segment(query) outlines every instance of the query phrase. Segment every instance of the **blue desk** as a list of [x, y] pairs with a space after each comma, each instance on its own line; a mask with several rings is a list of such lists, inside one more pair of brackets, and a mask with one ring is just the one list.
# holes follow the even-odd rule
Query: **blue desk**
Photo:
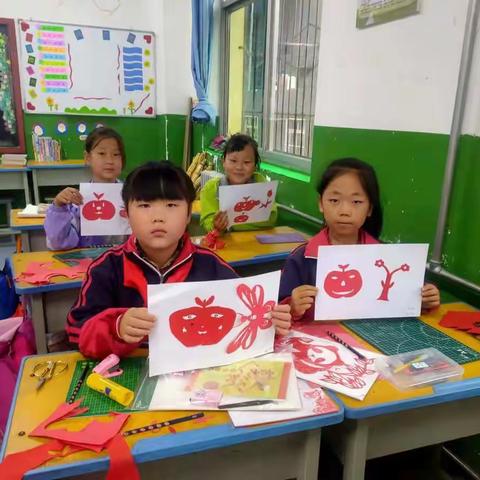
[[44, 228], [44, 217], [32, 218], [27, 218], [19, 217], [18, 214], [22, 209], [12, 209], [10, 213], [10, 227], [20, 233], [21, 237], [21, 248], [17, 248], [17, 252], [23, 251], [24, 252], [47, 250], [46, 242], [46, 238]]
[[[176, 434], [145, 433], [128, 439], [134, 457], [139, 467], [142, 478], [182, 479], [205, 478], [223, 478], [231, 480], [295, 478], [317, 480], [320, 442], [320, 428], [343, 421], [343, 411], [340, 406], [336, 413], [251, 428], [236, 428], [231, 425], [225, 413], [216, 412], [208, 414], [216, 426], [190, 426], [186, 423], [180, 424]], [[28, 357], [23, 361], [9, 418], [5, 439], [0, 456], [36, 446], [43, 440], [30, 438], [26, 435], [18, 436], [19, 431], [30, 431], [60, 403], [64, 400], [70, 383], [69, 379], [56, 377], [48, 382], [39, 393], [34, 390], [36, 381], [30, 377], [31, 367], [37, 362], [54, 357], [66, 361], [69, 365], [67, 372], [73, 372], [74, 362], [83, 357], [77, 352], [63, 352], [58, 354]], [[34, 480], [84, 476], [80, 478], [103, 478], [93, 472], [105, 471], [108, 467], [108, 458], [85, 452], [86, 458], [79, 460], [80, 452], [74, 460], [67, 458], [55, 461], [53, 465], [37, 469], [27, 474], [25, 478]], [[164, 420], [165, 414], [172, 418], [188, 415], [188, 412], [141, 412], [132, 414], [124, 429]], [[84, 416], [82, 419], [69, 419], [62, 423], [63, 429], [74, 423], [78, 426], [91, 419]], [[41, 394], [44, 399], [38, 411], [30, 411], [25, 406], [40, 399]], [[140, 418], [146, 422], [138, 423]]]
[[[330, 443], [337, 451], [344, 464], [343, 480], [358, 480], [363, 478], [366, 460], [425, 446], [438, 444], [450, 440], [480, 433], [480, 361], [464, 364], [464, 380], [445, 383], [427, 387], [402, 391], [398, 390], [386, 380], [378, 380], [362, 402], [340, 395], [338, 397], [345, 407], [345, 420], [343, 424], [328, 430]], [[480, 341], [466, 333], [444, 328], [437, 324], [448, 310], [472, 310], [466, 304], [446, 304], [432, 314], [422, 316], [423, 321], [480, 352]]]

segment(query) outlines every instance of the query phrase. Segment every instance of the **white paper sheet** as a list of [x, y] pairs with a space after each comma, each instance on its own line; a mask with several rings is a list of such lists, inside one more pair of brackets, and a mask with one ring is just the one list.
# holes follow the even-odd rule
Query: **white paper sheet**
[[375, 245], [361, 245], [321, 246], [318, 250], [316, 285], [319, 289], [315, 303], [315, 320], [333, 320], [367, 318], [383, 318], [419, 316], [421, 309], [421, 290], [423, 286], [428, 248], [427, 244], [379, 244]]
[[80, 192], [83, 198], [83, 203], [81, 207], [80, 224], [82, 235], [124, 235], [132, 233], [130, 228], [121, 196], [122, 183], [80, 183]]
[[158, 318], [149, 338], [150, 376], [229, 364], [238, 361], [272, 352], [275, 332], [268, 313], [277, 302], [280, 275], [278, 271], [256, 276], [228, 280], [154, 285], [148, 285], [148, 310]]
[[273, 204], [275, 200], [278, 181], [253, 183], [241, 185], [219, 186], [219, 204], [220, 210], [228, 212], [229, 226], [236, 224], [261, 222], [269, 219]]

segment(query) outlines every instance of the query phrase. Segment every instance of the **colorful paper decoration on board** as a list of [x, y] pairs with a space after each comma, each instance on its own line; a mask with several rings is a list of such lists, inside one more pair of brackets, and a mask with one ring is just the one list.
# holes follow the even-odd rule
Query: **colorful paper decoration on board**
[[275, 198], [278, 182], [273, 180], [272, 182], [250, 183], [242, 185], [219, 186], [219, 202], [220, 210], [227, 212], [229, 226], [237, 224], [261, 222], [269, 219]]
[[[117, 29], [20, 20], [21, 66], [23, 83], [28, 87], [29, 97], [25, 102], [25, 109], [32, 112], [40, 113], [150, 117], [155, 116], [155, 66], [153, 60], [155, 47], [153, 34]], [[92, 71], [91, 58], [95, 58], [95, 72]]]
[[150, 376], [229, 364], [273, 351], [274, 330], [269, 313], [277, 302], [280, 271], [238, 279], [202, 282], [153, 285], [148, 285], [148, 308], [158, 319], [149, 337]]
[[428, 244], [374, 244], [372, 245], [348, 245], [320, 246], [318, 250], [316, 285], [319, 289], [315, 303], [315, 320], [332, 320], [368, 318], [414, 317], [419, 315], [421, 310], [421, 291], [424, 281]]
[[80, 190], [83, 200], [80, 212], [80, 227], [83, 235], [126, 235], [132, 233], [129, 224], [121, 195], [123, 184], [119, 183], [80, 183]]

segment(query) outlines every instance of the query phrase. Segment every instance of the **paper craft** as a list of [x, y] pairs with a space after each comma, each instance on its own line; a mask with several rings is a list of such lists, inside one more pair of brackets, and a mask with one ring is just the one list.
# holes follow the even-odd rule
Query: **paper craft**
[[282, 338], [277, 344], [279, 351], [292, 351], [294, 358], [294, 363], [298, 377], [362, 401], [379, 375], [374, 368], [374, 359], [380, 355], [363, 349], [357, 350], [368, 359], [361, 360], [349, 350], [336, 342], [308, 335], [300, 332], [293, 331], [287, 336]]
[[83, 198], [80, 215], [80, 224], [82, 235], [124, 235], [132, 233], [130, 228], [121, 196], [121, 192], [123, 185], [120, 183], [80, 183], [80, 192]]
[[421, 315], [421, 290], [423, 286], [428, 248], [428, 244], [377, 244], [375, 245], [352, 245], [320, 246], [318, 250], [316, 285], [319, 289], [315, 303], [315, 320], [371, 318], [409, 317]]
[[221, 211], [226, 211], [228, 216], [229, 226], [236, 224], [261, 222], [269, 219], [275, 198], [278, 182], [273, 180], [272, 182], [252, 183], [241, 185], [219, 186], [219, 206]]
[[261, 424], [292, 420], [318, 415], [322, 415], [338, 411], [338, 407], [318, 385], [299, 379], [298, 386], [302, 404], [302, 408], [298, 410], [288, 411], [249, 411], [233, 409], [228, 411], [234, 427], [243, 427]]
[[439, 323], [442, 327], [453, 328], [465, 331], [472, 334], [479, 335], [480, 333], [480, 311], [449, 311], [442, 318]]
[[190, 387], [192, 391], [208, 389], [220, 390], [224, 396], [232, 396], [262, 399], [285, 399], [287, 392], [289, 373], [291, 367], [291, 363], [280, 361], [268, 361], [261, 358], [251, 359], [229, 365], [197, 371], [193, 374]]
[[269, 314], [277, 301], [280, 275], [278, 271], [251, 277], [217, 281], [148, 285], [148, 310], [158, 318], [149, 336], [149, 376], [229, 364], [233, 362], [255, 357], [272, 351], [275, 331]]
[[[218, 381], [218, 376], [211, 381], [210, 372], [215, 369], [206, 369], [204, 370], [172, 373], [149, 378], [148, 382], [154, 382], [154, 392], [148, 405], [148, 410], [218, 410], [220, 405], [241, 403], [251, 400], [268, 401], [264, 391], [256, 389], [260, 395], [256, 397], [250, 396], [256, 390], [251, 388], [243, 394], [239, 389], [228, 386], [222, 392], [222, 386]], [[255, 359], [260, 365], [264, 363], [269, 365], [273, 362], [289, 365], [283, 372], [287, 376], [281, 380], [282, 384], [278, 391], [282, 390], [281, 394], [284, 398], [272, 399], [270, 403], [265, 403], [258, 405], [238, 406], [234, 409], [254, 411], [259, 410], [265, 411], [272, 410], [292, 410], [301, 408], [301, 403], [298, 390], [296, 374], [292, 364], [293, 360], [290, 352], [269, 354]], [[204, 373], [210, 379], [204, 384], [199, 376]], [[214, 396], [218, 398], [216, 402], [208, 402], [207, 399]], [[258, 379], [263, 382], [265, 378], [260, 375]], [[145, 389], [150, 389], [151, 385], [146, 385]], [[242, 365], [248, 362], [237, 362]], [[206, 400], [201, 401], [202, 397]], [[138, 395], [142, 395], [141, 391]]]
[[23, 272], [15, 278], [16, 281], [34, 284], [47, 284], [51, 283], [51, 279], [55, 277], [65, 277], [69, 279], [83, 278], [92, 260], [90, 259], [80, 259], [75, 266], [59, 268], [51, 268], [54, 262], [30, 262], [24, 272]]
[[215, 229], [214, 229], [209, 232], [201, 239], [200, 244], [202, 246], [214, 250], [218, 250], [224, 248], [225, 242], [219, 238], [221, 233]]
[[46, 215], [46, 211], [48, 207], [48, 204], [42, 204], [36, 205], [28, 204], [24, 209], [17, 213], [18, 218], [44, 218]]
[[273, 234], [262, 234], [256, 235], [256, 238], [259, 243], [264, 244], [292, 243], [301, 243], [306, 241], [306, 238], [302, 234], [291, 232], [293, 233]]

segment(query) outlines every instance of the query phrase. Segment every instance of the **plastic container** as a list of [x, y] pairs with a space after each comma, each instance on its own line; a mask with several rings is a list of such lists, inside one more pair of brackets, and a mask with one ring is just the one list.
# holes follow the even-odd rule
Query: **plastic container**
[[426, 348], [419, 350], [388, 356], [380, 357], [375, 360], [375, 366], [379, 372], [401, 390], [452, 380], [462, 379], [464, 370], [462, 366], [457, 363], [434, 348]]

